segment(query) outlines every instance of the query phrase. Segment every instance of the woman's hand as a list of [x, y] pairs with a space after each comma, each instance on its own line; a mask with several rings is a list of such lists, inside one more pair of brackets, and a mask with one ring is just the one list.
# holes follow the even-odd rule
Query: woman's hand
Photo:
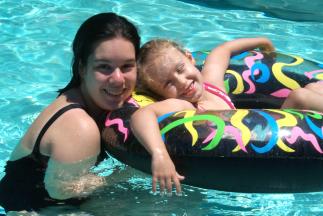
[[153, 192], [156, 192], [157, 185], [158, 181], [159, 183], [160, 188], [159, 189], [161, 194], [165, 194], [165, 189], [167, 189], [167, 191], [170, 195], [172, 192], [172, 184], [174, 184], [176, 189], [176, 193], [179, 194], [181, 193], [181, 186], [180, 181], [184, 180], [184, 176], [182, 176], [178, 174], [172, 161], [168, 154], [169, 153], [159, 153], [157, 154], [153, 154], [152, 157], [152, 188]]

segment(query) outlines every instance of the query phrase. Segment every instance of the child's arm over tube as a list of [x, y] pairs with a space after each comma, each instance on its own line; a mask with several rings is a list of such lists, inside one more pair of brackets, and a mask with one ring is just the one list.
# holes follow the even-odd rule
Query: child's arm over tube
[[160, 188], [160, 192], [163, 193], [167, 189], [168, 193], [172, 193], [172, 184], [174, 183], [177, 193], [180, 193], [181, 191], [180, 181], [184, 179], [184, 177], [178, 174], [172, 161], [168, 153], [165, 145], [161, 137], [159, 127], [157, 120], [157, 117], [170, 112], [178, 111], [186, 109], [194, 109], [193, 105], [187, 101], [176, 99], [168, 99], [163, 101], [157, 102], [142, 108], [138, 110], [132, 115], [131, 120], [131, 127], [133, 132], [139, 141], [146, 149], [150, 153], [152, 160], [151, 168], [152, 170], [152, 189], [155, 193], [157, 184], [159, 181]]
[[204, 66], [202, 70], [202, 75], [204, 80], [218, 87], [224, 91], [224, 75], [229, 65], [231, 56], [238, 54], [242, 52], [258, 48], [265, 51], [274, 51], [275, 49], [271, 41], [266, 38], [260, 37], [258, 38], [245, 38], [237, 39], [230, 41], [224, 43], [214, 48], [208, 56], [205, 62]]

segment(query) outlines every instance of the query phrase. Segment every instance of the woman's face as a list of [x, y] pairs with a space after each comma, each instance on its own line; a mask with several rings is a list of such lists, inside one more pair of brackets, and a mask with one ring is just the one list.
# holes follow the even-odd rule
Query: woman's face
[[117, 37], [117, 38], [106, 40], [98, 44], [93, 53], [88, 59], [87, 64], [81, 71], [82, 83], [82, 90], [87, 102], [101, 109], [108, 110], [114, 110], [121, 107], [131, 94], [135, 86], [137, 72], [135, 54], [135, 48], [131, 42], [121, 37]]

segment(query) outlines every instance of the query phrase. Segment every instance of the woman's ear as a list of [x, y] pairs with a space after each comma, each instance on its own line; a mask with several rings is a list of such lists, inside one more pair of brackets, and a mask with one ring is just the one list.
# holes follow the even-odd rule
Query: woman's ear
[[192, 53], [187, 50], [185, 52], [185, 56], [190, 60], [193, 65], [197, 64], [196, 63], [196, 62], [193, 56], [192, 57]]

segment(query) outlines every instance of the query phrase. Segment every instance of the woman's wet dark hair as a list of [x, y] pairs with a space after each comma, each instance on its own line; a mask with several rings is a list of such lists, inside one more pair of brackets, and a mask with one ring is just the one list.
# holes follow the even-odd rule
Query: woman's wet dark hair
[[117, 37], [121, 37], [130, 41], [133, 45], [137, 56], [139, 51], [140, 45], [140, 37], [136, 28], [136, 27], [125, 18], [114, 13], [101, 13], [93, 16], [86, 20], [80, 27], [77, 32], [72, 45], [73, 54], [72, 67], [72, 77], [69, 83], [63, 88], [58, 90], [59, 95], [60, 95], [70, 89], [80, 86], [81, 80], [79, 71], [80, 65], [85, 66], [87, 62], [88, 57], [92, 54], [99, 42], [109, 39], [112, 39]]

